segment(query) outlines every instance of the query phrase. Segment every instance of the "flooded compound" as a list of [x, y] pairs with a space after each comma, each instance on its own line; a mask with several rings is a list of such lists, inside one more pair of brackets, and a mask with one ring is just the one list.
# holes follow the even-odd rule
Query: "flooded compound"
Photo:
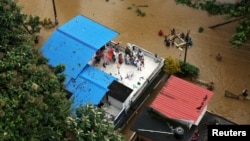
[[[244, 89], [250, 90], [250, 40], [238, 49], [231, 48], [229, 41], [234, 33], [238, 22], [231, 23], [212, 29], [207, 27], [218, 24], [226, 21], [223, 16], [214, 16], [209, 14], [205, 11], [196, 10], [183, 5], [177, 5], [174, 0], [122, 0], [97, 0], [79, 0], [69, 1], [55, 0], [56, 9], [59, 26], [78, 14], [82, 14], [96, 21], [117, 31], [121, 34], [113, 40], [125, 46], [127, 42], [135, 44], [144, 48], [165, 58], [171, 56], [177, 59], [183, 60], [185, 53], [173, 46], [166, 47], [163, 36], [158, 36], [158, 31], [162, 29], [163, 35], [169, 35], [171, 29], [175, 28], [176, 32], [186, 34], [189, 29], [190, 31], [189, 35], [192, 39], [193, 45], [188, 48], [186, 58], [188, 63], [197, 66], [200, 70], [199, 79], [208, 82], [213, 82], [214, 86], [214, 95], [207, 109], [238, 124], [250, 124], [250, 101], [243, 101], [229, 98], [224, 96], [225, 90], [238, 94]], [[54, 23], [54, 16], [52, 0], [37, 0], [33, 1], [19, 0], [19, 4], [23, 7], [23, 12], [28, 14], [37, 15], [43, 18], [50, 18]], [[55, 29], [53, 28], [49, 29], [42, 29], [37, 47], [39, 48]], [[201, 27], [205, 30], [201, 33], [197, 30]], [[215, 57], [219, 54], [221, 58], [219, 62]]]

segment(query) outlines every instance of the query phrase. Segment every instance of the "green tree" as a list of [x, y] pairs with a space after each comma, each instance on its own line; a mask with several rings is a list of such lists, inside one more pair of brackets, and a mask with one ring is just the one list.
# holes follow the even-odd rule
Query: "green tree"
[[[30, 15], [28, 19], [27, 15], [21, 13], [21, 9], [17, 5], [15, 0], [3, 0], [1, 1], [0, 2], [0, 24], [1, 22], [0, 31], [0, 37], [1, 45], [6, 45], [4, 44], [13, 45], [18, 45], [27, 40], [28, 39], [33, 42], [35, 38], [35, 34], [40, 32], [39, 21], [39, 17]], [[30, 38], [30, 35], [32, 35], [32, 38]]]
[[235, 33], [232, 37], [230, 41], [233, 47], [238, 47], [244, 43], [245, 43], [248, 38], [249, 40], [250, 34], [250, 1], [248, 0], [242, 0], [239, 2], [235, 4], [225, 3], [220, 3], [215, 0], [200, 0], [196, 1], [190, 0], [175, 0], [177, 4], [186, 4], [186, 5], [194, 8], [208, 11], [210, 14], [215, 15], [224, 15], [228, 18], [238, 18], [242, 20], [239, 20], [239, 24], [236, 28], [236, 32]]
[[198, 68], [195, 66], [188, 63], [185, 63], [182, 61], [179, 62], [180, 64], [181, 71], [180, 71], [174, 74], [177, 75], [178, 77], [187, 78], [197, 78], [199, 75], [199, 68]]
[[91, 104], [87, 104], [87, 105], [83, 107], [79, 107], [76, 111], [76, 117], [69, 116], [67, 119], [67, 123], [70, 129], [70, 134], [74, 136], [75, 140], [82, 141], [122, 141], [124, 138], [118, 131], [114, 130], [114, 127], [113, 123], [105, 118], [106, 115], [104, 109], [95, 107]]
[[[0, 5], [0, 75], [0, 140], [27, 141], [59, 141], [70, 140], [67, 133], [73, 130], [67, 123], [71, 113], [71, 107], [72, 101], [67, 98], [68, 94], [64, 88], [64, 83], [65, 77], [62, 73], [64, 70], [64, 66], [60, 65], [54, 68], [47, 65], [47, 60], [33, 47], [34, 43], [33, 34], [39, 32], [38, 18], [34, 18], [21, 13], [21, 8], [17, 5], [15, 0], [1, 0]], [[121, 136], [116, 134], [111, 128], [112, 126], [107, 124], [109, 122], [102, 122], [104, 116], [96, 116], [100, 114], [104, 114], [104, 111], [95, 111], [91, 117], [91, 122], [87, 124], [92, 128], [98, 128], [100, 133], [105, 138], [116, 139]], [[80, 123], [74, 129], [92, 132], [87, 126], [82, 126], [84, 119], [79, 119], [76, 117], [72, 117], [76, 121]], [[83, 135], [74, 134], [74, 137], [80, 140]], [[108, 125], [103, 125], [99, 126], [98, 122], [100, 122]], [[89, 115], [88, 111], [85, 115], [81, 117], [85, 117]], [[92, 141], [91, 134], [87, 138]], [[96, 140], [95, 136], [93, 136], [93, 140]], [[34, 21], [31, 23], [25, 21]]]

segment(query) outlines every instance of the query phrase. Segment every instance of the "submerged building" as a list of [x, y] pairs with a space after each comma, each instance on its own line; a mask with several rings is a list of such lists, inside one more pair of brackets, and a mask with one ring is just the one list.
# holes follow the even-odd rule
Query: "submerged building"
[[148, 51], [136, 45], [129, 43], [127, 43], [125, 48], [118, 43], [113, 42], [113, 39], [119, 35], [119, 33], [105, 26], [82, 15], [78, 15], [58, 28], [53, 33], [40, 49], [44, 57], [48, 59], [48, 64], [53, 67], [55, 67], [61, 64], [65, 66], [65, 71], [63, 72], [66, 76], [65, 82], [64, 82], [66, 90], [70, 93], [73, 100], [73, 109], [90, 103], [96, 106], [105, 107], [108, 118], [114, 121], [116, 126], [126, 114], [132, 104], [142, 95], [144, 91], [152, 82], [161, 71], [164, 64], [164, 59], [155, 54]]
[[236, 125], [236, 124], [222, 117], [211, 112], [207, 111], [207, 107], [210, 101], [214, 94], [213, 92], [205, 88], [182, 79], [175, 76], [170, 76], [153, 101], [150, 105], [144, 108], [137, 118], [133, 124], [130, 129], [134, 133], [130, 140], [131, 141], [164, 141], [162, 140], [171, 141], [191, 141], [191, 140], [197, 132], [199, 136], [196, 141], [206, 141], [208, 137], [208, 125]]

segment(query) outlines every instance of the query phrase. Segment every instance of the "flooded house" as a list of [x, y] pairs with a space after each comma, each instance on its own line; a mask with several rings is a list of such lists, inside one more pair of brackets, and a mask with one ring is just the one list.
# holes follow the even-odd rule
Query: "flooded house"
[[56, 29], [40, 49], [44, 57], [48, 59], [48, 64], [53, 67], [55, 67], [61, 64], [65, 66], [64, 74], [67, 76], [64, 82], [66, 90], [70, 93], [73, 100], [72, 108], [75, 109], [80, 106], [85, 106], [88, 102], [98, 107], [104, 107], [108, 119], [112, 120], [116, 126], [124, 117], [131, 106], [143, 93], [146, 88], [151, 85], [152, 82], [161, 71], [164, 64], [164, 59], [157, 55], [144, 49], [141, 47], [132, 43], [128, 43], [124, 46], [113, 41], [119, 34], [119, 33], [83, 15], [77, 15]]
[[208, 134], [208, 125], [234, 125], [236, 124], [220, 116], [207, 111], [207, 107], [210, 101], [214, 94], [213, 92], [205, 88], [172, 75], [165, 83], [153, 101], [149, 106], [145, 107], [131, 127], [130, 129], [134, 134], [131, 136], [130, 141], [161, 141], [165, 140], [170, 141], [190, 141], [196, 134], [199, 135], [196, 141], [203, 141], [207, 140]]

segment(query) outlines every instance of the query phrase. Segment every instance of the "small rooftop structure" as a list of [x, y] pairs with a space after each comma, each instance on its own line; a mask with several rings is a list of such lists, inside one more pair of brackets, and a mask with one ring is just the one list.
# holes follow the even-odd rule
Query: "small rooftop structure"
[[193, 124], [197, 126], [204, 115], [207, 109], [207, 106], [209, 102], [213, 95], [213, 92], [202, 87], [172, 75], [165, 84], [155, 99], [150, 106], [152, 108], [160, 113], [164, 116], [177, 121], [186, 125], [190, 128]]

